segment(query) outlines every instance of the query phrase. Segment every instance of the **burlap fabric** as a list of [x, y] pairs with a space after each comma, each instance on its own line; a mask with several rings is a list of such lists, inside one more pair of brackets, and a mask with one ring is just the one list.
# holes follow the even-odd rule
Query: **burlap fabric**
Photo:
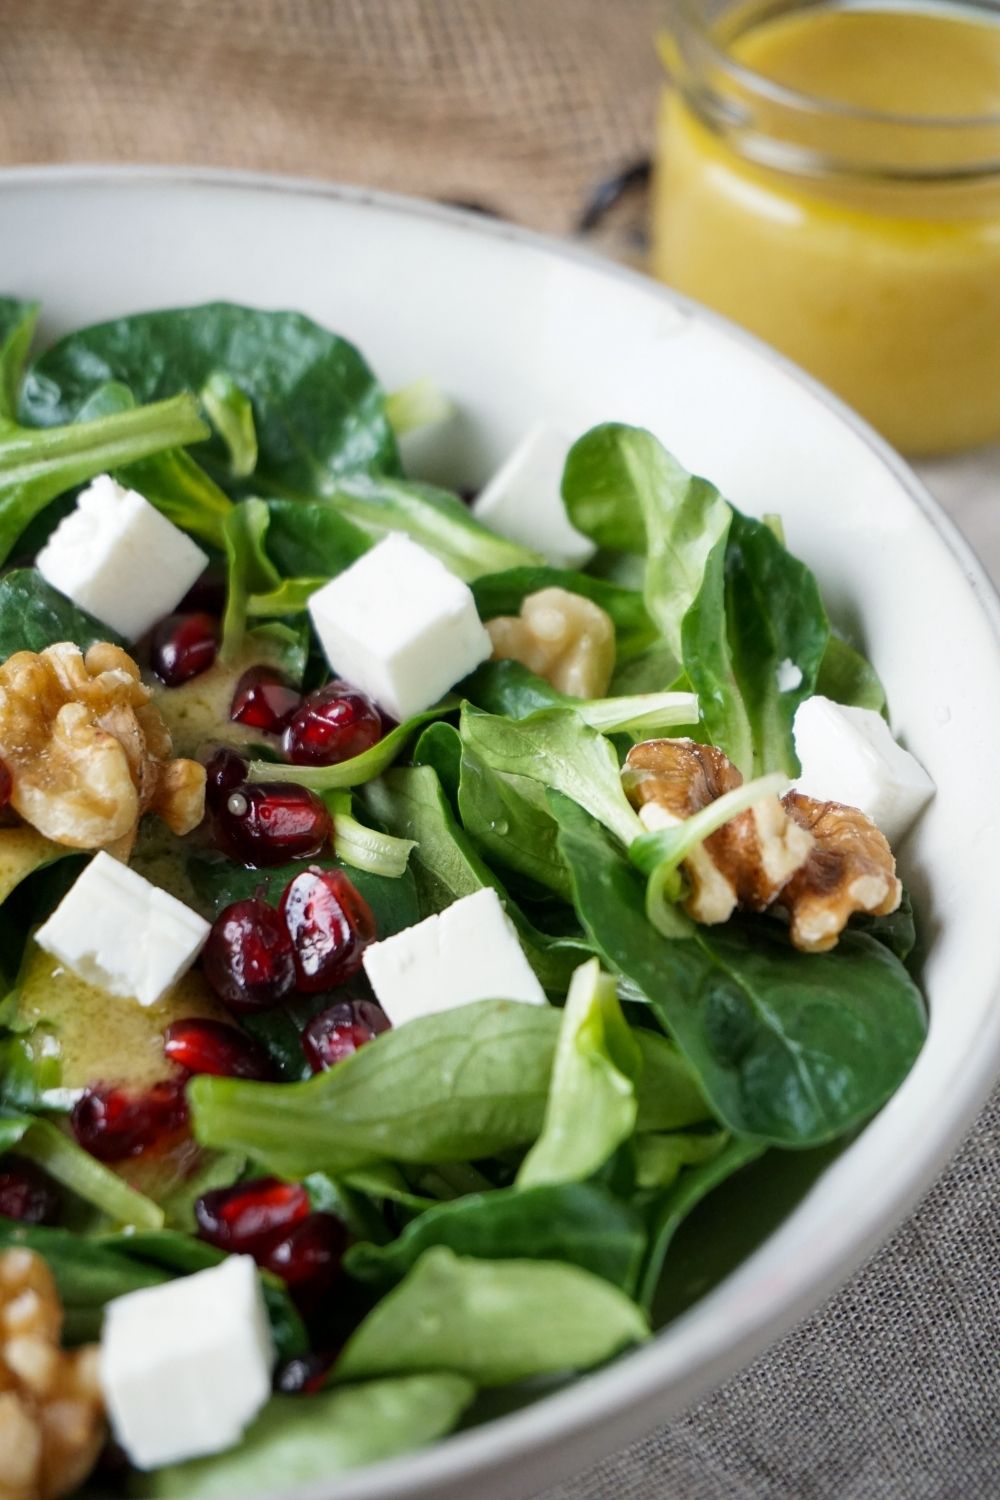
[[[569, 232], [596, 182], [648, 152], [658, 78], [651, 42], [656, 0], [96, 0], [0, 0], [0, 162], [111, 160], [212, 164], [312, 174], [475, 203], [540, 229]], [[750, 1369], [645, 1442], [546, 1494], [543, 1500], [998, 1500], [1000, 1490], [1000, 1101], [997, 1095], [954, 1164], [904, 1229], [839, 1295]]]

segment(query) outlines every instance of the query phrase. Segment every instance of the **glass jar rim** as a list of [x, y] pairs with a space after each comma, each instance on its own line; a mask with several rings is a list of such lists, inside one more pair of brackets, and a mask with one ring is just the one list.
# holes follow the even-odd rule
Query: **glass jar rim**
[[[758, 141], [757, 155], [765, 164], [788, 167], [818, 165], [881, 177], [914, 180], [1000, 176], [1000, 112], [974, 115], [928, 114], [875, 109], [817, 95], [783, 84], [734, 57], [698, 0], [668, 0], [665, 44], [659, 48], [667, 75], [684, 74], [673, 79], [698, 114], [713, 128], [753, 134], [752, 106], [768, 108], [768, 129]], [[802, 145], [797, 126], [804, 122], [866, 131], [872, 159], [839, 161], [823, 152]], [[835, 9], [827, 0], [773, 0], [754, 14], [750, 26], [789, 14]], [[917, 136], [941, 142], [942, 160], [913, 167], [892, 145]], [[974, 20], [977, 12], [1000, 25], [1000, 0], [961, 0], [954, 8]], [[941, 14], [944, 7], [880, 2], [849, 9], [888, 12]], [[981, 154], [983, 133], [996, 132], [996, 143], [985, 158]], [[960, 153], [964, 136], [978, 136], [967, 157]]]

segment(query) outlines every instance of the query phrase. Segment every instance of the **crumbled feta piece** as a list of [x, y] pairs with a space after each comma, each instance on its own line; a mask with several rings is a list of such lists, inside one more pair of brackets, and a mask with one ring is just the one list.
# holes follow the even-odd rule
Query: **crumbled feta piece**
[[115, 995], [134, 998], [144, 1005], [154, 1005], [193, 963], [209, 934], [210, 926], [199, 914], [104, 852], [98, 852], [36, 935], [36, 942], [81, 978]]
[[779, 693], [794, 691], [802, 685], [803, 675], [801, 668], [789, 658], [785, 658], [778, 665], [775, 672], [776, 687]]
[[133, 1464], [145, 1470], [224, 1450], [234, 1445], [270, 1396], [274, 1349], [257, 1271], [251, 1256], [229, 1256], [216, 1267], [113, 1299], [105, 1310], [98, 1372], [115, 1437]]
[[934, 783], [915, 758], [896, 743], [885, 720], [871, 709], [840, 705], [818, 694], [801, 703], [794, 718], [795, 747], [802, 769], [795, 784], [798, 791], [817, 800], [832, 800], [860, 809], [876, 823], [891, 845], [902, 837], [934, 792]]
[[545, 993], [521, 949], [515, 930], [494, 889], [485, 888], [453, 903], [447, 909], [369, 947], [364, 955], [364, 968], [379, 1000], [394, 1027], [414, 1019], [482, 999], [504, 999], [545, 1005]]
[[61, 521], [37, 557], [37, 568], [51, 585], [130, 642], [144, 635], [156, 622], [173, 611], [207, 565], [208, 558], [185, 533], [168, 521], [138, 492], [124, 488], [108, 475], [101, 475], [79, 494], [75, 510]]
[[404, 535], [393, 532], [309, 598], [309, 612], [332, 670], [371, 695], [391, 715], [401, 721], [431, 706], [491, 654], [491, 641], [478, 615], [471, 590], [428, 551]]
[[507, 537], [541, 553], [557, 566], [582, 568], [596, 552], [596, 546], [572, 525], [562, 499], [561, 482], [570, 440], [561, 431], [539, 424], [526, 435], [476, 498], [472, 507], [475, 517]]

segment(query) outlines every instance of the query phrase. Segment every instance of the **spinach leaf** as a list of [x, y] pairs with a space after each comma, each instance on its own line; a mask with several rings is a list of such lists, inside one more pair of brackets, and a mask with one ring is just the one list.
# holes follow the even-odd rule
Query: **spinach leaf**
[[39, 431], [7, 423], [0, 426], [0, 564], [7, 559], [25, 528], [51, 501], [72, 487], [155, 452], [196, 441], [206, 430], [198, 415], [196, 403], [190, 396], [180, 395], [173, 399], [94, 419]]
[[457, 823], [434, 770], [429, 765], [394, 770], [363, 788], [365, 805], [378, 822], [395, 835], [415, 842], [408, 862], [417, 886], [421, 913], [423, 917], [442, 910], [456, 900], [489, 885], [498, 892], [518, 933], [524, 953], [547, 993], [563, 996], [574, 968], [590, 950], [576, 938], [551, 938], [537, 929], [511, 899], [499, 879], [479, 856], [466, 833]]
[[681, 628], [683, 660], [686, 676], [698, 698], [701, 718], [710, 742], [721, 748], [740, 770], [746, 773], [753, 762], [754, 748], [753, 731], [737, 678], [727, 629], [725, 571], [727, 542], [723, 536], [707, 556], [701, 587], [685, 613]]
[[578, 968], [569, 988], [556, 1047], [550, 1090], [541, 1134], [523, 1161], [516, 1180], [518, 1188], [585, 1180], [599, 1170], [635, 1129], [637, 1109], [634, 1081], [641, 1066], [641, 1055], [621, 1012], [612, 978], [602, 974], [596, 958]]
[[[733, 667], [749, 721], [752, 741], [752, 760], [740, 765], [746, 775], [782, 770], [792, 777], [800, 771], [792, 734], [794, 715], [801, 702], [815, 692], [817, 675], [829, 641], [829, 626], [816, 581], [811, 572], [785, 549], [767, 525], [734, 512], [725, 558], [726, 586], [726, 616]], [[714, 738], [721, 725], [713, 723], [711, 694], [705, 699], [705, 719]], [[685, 663], [694, 689], [701, 695], [700, 677], [693, 663]], [[782, 686], [782, 669], [799, 674], [797, 686]]]
[[683, 659], [682, 621], [701, 589], [709, 556], [726, 539], [732, 511], [710, 482], [688, 474], [648, 431], [619, 424], [607, 424], [593, 429], [578, 440], [568, 454], [561, 490], [573, 525], [604, 547], [646, 555], [644, 594], [646, 609], [679, 667]]
[[603, 1187], [589, 1183], [566, 1183], [469, 1195], [428, 1209], [388, 1245], [356, 1244], [348, 1250], [344, 1266], [354, 1278], [380, 1286], [393, 1285], [407, 1274], [427, 1248], [443, 1244], [460, 1256], [488, 1259], [554, 1260], [579, 1267], [614, 1284], [630, 1295], [634, 1292], [645, 1249], [645, 1233], [636, 1212]]
[[[26, 420], [37, 427], [72, 421], [79, 407], [96, 386], [112, 381], [124, 383], [144, 403], [183, 391], [199, 393], [214, 373], [223, 370], [251, 401], [258, 445], [255, 481], [268, 490], [320, 494], [329, 491], [339, 475], [368, 469], [397, 472], [397, 448], [385, 414], [383, 392], [356, 348], [299, 313], [259, 311], [224, 302], [124, 317], [72, 333], [45, 352], [29, 372], [21, 401]], [[215, 435], [197, 451], [225, 485], [229, 475], [229, 456], [225, 442]]]
[[626, 845], [643, 830], [622, 789], [617, 757], [610, 742], [570, 709], [544, 710], [516, 723], [502, 716], [488, 715], [465, 704], [461, 714], [462, 741], [495, 772], [524, 776], [564, 794], [586, 809]]
[[452, 1011], [423, 1017], [384, 1034], [328, 1072], [303, 1083], [275, 1085], [204, 1076], [193, 1079], [188, 1089], [196, 1137], [203, 1145], [253, 1156], [270, 1172], [295, 1177], [318, 1171], [335, 1177], [372, 1163], [387, 1161], [428, 1163], [475, 1160], [530, 1144], [542, 1126], [559, 1014], [546, 1008], [499, 1000], [476, 1002]]
[[844, 705], [868, 708], [885, 715], [887, 707], [885, 690], [875, 670], [863, 655], [841, 637], [831, 632], [819, 667], [814, 692]]
[[539, 554], [492, 531], [477, 520], [457, 495], [425, 484], [378, 475], [356, 474], [340, 479], [328, 494], [342, 515], [374, 541], [392, 532], [403, 532], [438, 557], [457, 576], [469, 582], [483, 575], [542, 562]]
[[908, 891], [904, 889], [899, 906], [895, 912], [885, 916], [875, 916], [867, 914], [856, 914], [851, 918], [849, 930], [866, 933], [886, 946], [899, 960], [904, 962], [911, 957], [916, 947], [917, 939], [917, 929], [912, 901]]
[[605, 962], [634, 981], [685, 1055], [720, 1121], [737, 1133], [784, 1145], [815, 1145], [843, 1133], [870, 1116], [896, 1089], [914, 1062], [926, 1035], [926, 1011], [919, 990], [890, 950], [865, 934], [847, 932], [829, 954], [802, 954], [793, 949], [778, 926], [760, 921], [717, 928], [696, 927], [689, 938], [665, 940], [645, 918], [643, 884], [597, 823], [567, 798], [550, 798], [562, 829], [560, 844], [572, 872], [578, 913]]
[[712, 1112], [685, 1057], [673, 1043], [659, 1033], [645, 1028], [634, 1029], [633, 1035], [641, 1053], [642, 1063], [637, 1082], [637, 1132], [676, 1131], [712, 1118]]
[[184, 1500], [195, 1494], [202, 1500], [233, 1500], [234, 1496], [280, 1490], [296, 1483], [331, 1480], [336, 1473], [412, 1451], [450, 1432], [474, 1397], [476, 1387], [458, 1374], [444, 1372], [375, 1380], [338, 1390], [325, 1391], [309, 1398], [275, 1396], [249, 1427], [237, 1449], [167, 1467], [135, 1480], [131, 1494], [158, 1500]]
[[269, 499], [267, 503], [270, 520], [267, 535], [267, 552], [285, 578], [315, 577], [332, 578], [358, 559], [373, 543], [367, 534], [346, 518], [334, 504], [327, 500], [316, 501]]
[[479, 614], [483, 620], [519, 614], [525, 597], [546, 588], [558, 587], [588, 598], [605, 610], [615, 624], [616, 660], [621, 663], [637, 657], [657, 640], [657, 630], [646, 609], [641, 592], [583, 573], [545, 566], [516, 568], [479, 577], [471, 584]]
[[334, 1371], [338, 1380], [422, 1370], [455, 1371], [484, 1386], [500, 1385], [535, 1376], [588, 1368], [649, 1337], [648, 1323], [633, 1302], [604, 1279], [563, 1262], [514, 1260], [490, 1261], [459, 1257], [443, 1245], [426, 1250], [404, 1281], [379, 1303], [350, 1338]]
[[457, 701], [446, 699], [439, 704], [399, 724], [368, 750], [334, 765], [318, 767], [283, 765], [265, 761], [251, 762], [249, 776], [252, 781], [291, 781], [321, 793], [344, 788], [360, 786], [383, 774], [422, 726], [452, 711], [457, 705]]
[[22, 567], [0, 576], [0, 660], [4, 661], [16, 651], [40, 651], [60, 640], [70, 640], [84, 652], [100, 640], [109, 640], [116, 645], [125, 645], [112, 628], [80, 609], [43, 579], [36, 567]]
[[16, 423], [22, 375], [34, 334], [39, 308], [38, 302], [25, 302], [7, 297], [0, 297], [0, 426]]
[[733, 1140], [719, 1153], [704, 1163], [685, 1169], [674, 1183], [665, 1190], [654, 1195], [647, 1201], [645, 1213], [648, 1229], [648, 1253], [642, 1276], [640, 1302], [647, 1309], [651, 1306], [661, 1280], [664, 1263], [672, 1240], [680, 1225], [705, 1197], [733, 1175], [760, 1157], [766, 1148], [760, 1143], [749, 1140]]
[[398, 838], [367, 826], [355, 819], [352, 813], [352, 800], [350, 792], [329, 793], [325, 799], [333, 820], [334, 846], [338, 851], [341, 862], [357, 870], [387, 878], [398, 879], [406, 872], [409, 855], [414, 846], [411, 840]]
[[485, 858], [551, 890], [567, 901], [572, 897], [569, 873], [557, 847], [558, 827], [549, 810], [544, 787], [532, 778], [495, 773], [469, 746], [462, 745], [458, 799], [459, 812], [465, 829]]

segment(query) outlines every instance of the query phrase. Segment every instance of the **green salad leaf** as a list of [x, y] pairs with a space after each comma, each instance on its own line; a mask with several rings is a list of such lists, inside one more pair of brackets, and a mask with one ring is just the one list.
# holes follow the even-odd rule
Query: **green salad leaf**
[[441, 1371], [374, 1380], [312, 1396], [273, 1398], [248, 1429], [239, 1447], [228, 1452], [164, 1468], [137, 1481], [131, 1493], [154, 1500], [181, 1500], [194, 1495], [200, 1500], [229, 1500], [266, 1489], [275, 1492], [291, 1484], [328, 1480], [338, 1473], [404, 1453], [443, 1437], [454, 1427], [475, 1395], [475, 1386], [461, 1375]]
[[646, 918], [644, 884], [598, 824], [566, 798], [550, 798], [561, 827], [560, 845], [572, 871], [577, 910], [604, 961], [636, 983], [684, 1054], [718, 1118], [733, 1132], [777, 1144], [801, 1146], [823, 1143], [866, 1119], [892, 1094], [911, 1067], [926, 1035], [926, 1012], [919, 989], [889, 949], [868, 935], [848, 931], [830, 953], [808, 955], [794, 950], [777, 924], [763, 921], [695, 928], [687, 938], [665, 939]]
[[404, 1280], [375, 1307], [348, 1341], [336, 1366], [335, 1378], [340, 1381], [417, 1371], [454, 1371], [483, 1386], [501, 1385], [526, 1378], [589, 1368], [649, 1336], [648, 1324], [637, 1306], [609, 1282], [576, 1266], [552, 1261], [505, 1260], [491, 1261], [458, 1256], [440, 1244], [425, 1251]]
[[612, 1283], [631, 1295], [635, 1290], [647, 1240], [641, 1219], [631, 1207], [597, 1183], [560, 1183], [469, 1194], [427, 1209], [388, 1244], [357, 1243], [348, 1249], [344, 1266], [354, 1278], [380, 1286], [393, 1285], [404, 1277], [428, 1248], [442, 1244], [460, 1256], [482, 1259], [554, 1260], [577, 1266]]

